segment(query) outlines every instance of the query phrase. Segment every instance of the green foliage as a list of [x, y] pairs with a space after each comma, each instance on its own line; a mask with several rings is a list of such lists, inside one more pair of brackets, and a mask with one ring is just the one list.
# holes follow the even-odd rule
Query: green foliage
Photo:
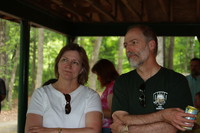
[[5, 101], [2, 107], [2, 110], [11, 110], [10, 105], [11, 104], [7, 101]]
[[89, 59], [89, 61], [92, 57], [92, 53], [95, 42], [95, 41], [97, 37], [78, 37], [77, 39], [77, 43], [83, 47], [85, 49]]
[[[200, 44], [196, 38], [197, 37], [175, 37], [175, 39], [174, 44], [175, 42], [174, 49], [174, 57], [173, 55], [174, 70], [181, 73], [189, 73], [189, 68], [190, 64], [189, 63], [191, 58], [196, 57], [200, 57]], [[169, 49], [170, 37], [166, 37], [166, 47], [165, 52], [167, 56], [169, 52]], [[168, 59], [166, 55], [166, 63]]]
[[55, 59], [57, 56], [59, 52], [64, 45], [66, 45], [66, 37], [60, 34], [47, 30], [45, 30], [45, 41], [43, 54], [44, 58], [43, 73], [43, 83], [52, 78], [55, 78], [54, 73], [54, 69]]
[[[53, 32], [49, 30], [45, 29], [44, 32], [44, 36], [43, 55], [43, 68], [40, 69], [43, 69], [43, 76], [42, 83], [43, 83], [52, 78], [55, 78], [54, 73], [54, 67], [55, 59], [58, 54], [60, 50], [66, 43], [66, 37], [60, 34]], [[34, 64], [33, 65], [34, 54], [36, 55], [35, 64], [37, 68], [37, 64], [38, 54], [37, 55], [38, 49], [37, 47], [38, 43], [38, 28], [32, 28], [31, 31], [32, 35], [30, 38], [31, 42], [30, 43], [30, 50], [29, 71], [29, 91], [30, 96], [35, 88], [32, 84], [34, 79], [33, 80], [31, 75], [36, 72], [37, 69], [33, 70]], [[36, 49], [36, 53], [32, 53], [34, 52], [34, 48]]]
[[[125, 51], [123, 57], [118, 57], [118, 49], [119, 37], [110, 37], [106, 36], [104, 37], [103, 37], [101, 46], [100, 47], [99, 59], [103, 58], [107, 59], [111, 61], [117, 66], [118, 62], [118, 58], [123, 58], [123, 73], [130, 71], [130, 66], [125, 54]], [[93, 49], [95, 42], [95, 41], [97, 37], [78, 37], [77, 39], [77, 43], [84, 47], [85, 51], [86, 50], [89, 60], [91, 59], [93, 55], [92, 54]]]
[[[0, 25], [5, 27], [1, 29], [6, 29], [2, 31], [5, 36], [2, 36], [1, 40], [3, 37], [5, 40], [1, 42], [0, 51], [2, 57], [0, 58], [2, 59], [6, 62], [2, 64], [2, 61], [0, 67], [0, 72], [1, 78], [4, 78], [5, 80], [7, 91], [9, 86], [10, 81], [12, 74], [11, 76], [13, 69], [14, 65], [16, 62], [19, 63], [19, 60], [13, 60], [16, 58], [14, 58], [16, 54], [17, 49], [19, 49], [20, 43], [20, 27], [18, 23], [14, 23], [6, 20], [2, 20], [1, 18], [0, 22], [1, 21], [3, 25]], [[17, 87], [18, 81], [17, 79], [19, 78], [15, 78], [15, 80], [12, 90], [13, 99], [14, 97], [15, 99], [18, 94]], [[6, 100], [4, 100], [4, 104], [3, 109], [8, 110], [10, 109], [10, 106], [8, 106], [12, 103], [10, 103]], [[15, 74], [18, 76], [18, 73]]]
[[100, 50], [99, 58], [102, 59], [100, 58], [105, 58], [111, 61], [117, 65], [117, 60], [116, 56], [118, 51], [118, 43], [119, 37], [104, 37], [102, 41], [102, 42]]
[[[4, 77], [9, 80], [10, 79], [10, 75], [7, 74], [10, 73], [12, 69], [13, 65], [13, 57], [16, 51], [16, 49], [19, 45], [20, 39], [19, 35], [20, 33], [20, 29], [19, 24], [10, 22], [11, 21], [7, 21], [3, 20], [6, 22], [6, 29], [5, 27], [6, 31], [5, 36], [6, 36], [5, 45], [4, 45], [0, 47], [0, 52], [2, 53], [6, 53], [6, 58], [7, 58], [6, 62], [7, 63], [2, 66], [0, 66], [1, 67], [0, 69], [5, 71], [0, 71], [1, 77]], [[7, 71], [6, 73], [4, 72]], [[11, 67], [8, 67], [9, 66]]]

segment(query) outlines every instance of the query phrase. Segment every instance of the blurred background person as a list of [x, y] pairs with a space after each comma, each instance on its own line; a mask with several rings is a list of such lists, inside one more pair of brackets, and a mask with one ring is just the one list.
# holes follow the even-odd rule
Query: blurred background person
[[53, 78], [51, 79], [50, 79], [43, 83], [45, 84], [41, 85], [43, 86], [55, 83], [57, 80], [58, 79]]
[[200, 112], [200, 92], [198, 92], [195, 94], [194, 105]]
[[[196, 119], [196, 124], [195, 122], [194, 126], [192, 130], [188, 130], [184, 132], [177, 132], [180, 133], [200, 133], [200, 113], [198, 113]], [[200, 92], [198, 92], [195, 94], [194, 101], [194, 107], [198, 109], [200, 112]]]
[[88, 81], [89, 65], [88, 58], [84, 49], [77, 44], [71, 43], [63, 47], [60, 51], [58, 55], [55, 60], [55, 64], [54, 68], [57, 81], [51, 84], [42, 87], [35, 90], [33, 94], [28, 108], [25, 129], [25, 133], [60, 133], [101, 133], [102, 117], [102, 108], [99, 94], [93, 90], [83, 85]]
[[[200, 133], [200, 114], [199, 112], [196, 119], [197, 121], [195, 124], [193, 128], [193, 132], [191, 133]], [[200, 92], [197, 92], [195, 95], [194, 101], [194, 105], [200, 112]]]
[[0, 80], [0, 113], [1, 111], [1, 102], [5, 99], [6, 95], [6, 89], [5, 82], [1, 77]]
[[102, 133], [109, 133], [111, 132], [110, 125], [112, 123], [111, 114], [111, 109], [113, 93], [113, 88], [115, 81], [118, 77], [119, 75], [116, 69], [115, 68], [114, 64], [110, 61], [106, 59], [102, 59], [100, 60], [94, 64], [93, 69], [92, 67], [92, 72], [96, 74], [97, 76], [98, 81], [100, 82], [102, 88], [106, 87], [101, 96], [102, 107], [104, 115], [102, 130]]
[[186, 76], [186, 77], [188, 81], [192, 96], [193, 102], [194, 104], [195, 94], [200, 91], [200, 59], [198, 58], [192, 58], [190, 62], [190, 73], [191, 71], [190, 75]]

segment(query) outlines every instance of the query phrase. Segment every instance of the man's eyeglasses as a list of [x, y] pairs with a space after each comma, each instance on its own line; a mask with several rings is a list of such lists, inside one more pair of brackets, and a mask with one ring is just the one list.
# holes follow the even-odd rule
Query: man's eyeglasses
[[146, 103], [145, 90], [145, 83], [142, 83], [139, 88], [139, 90], [141, 93], [140, 97], [139, 95], [139, 100], [140, 104], [144, 107], [146, 107]]
[[68, 114], [71, 112], [71, 104], [70, 106], [71, 96], [68, 94], [64, 94], [66, 101], [65, 109], [65, 113]]

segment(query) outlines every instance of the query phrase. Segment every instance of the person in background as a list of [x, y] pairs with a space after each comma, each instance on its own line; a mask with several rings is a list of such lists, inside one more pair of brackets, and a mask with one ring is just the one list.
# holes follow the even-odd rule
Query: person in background
[[102, 88], [105, 87], [105, 89], [102, 94], [101, 97], [102, 108], [103, 110], [104, 115], [102, 133], [111, 133], [110, 125], [112, 122], [111, 109], [113, 93], [113, 88], [115, 81], [118, 77], [119, 75], [116, 69], [115, 68], [114, 64], [110, 61], [106, 59], [101, 59], [97, 62], [96, 62], [92, 68], [92, 72], [96, 74], [97, 76], [97, 78], [100, 83]]
[[55, 74], [57, 81], [52, 84], [47, 85], [42, 87], [35, 90], [33, 94], [28, 108], [25, 129], [25, 133], [87, 133], [101, 133], [102, 117], [102, 110], [100, 98], [99, 94], [95, 91], [83, 85], [88, 81], [89, 65], [88, 58], [84, 49], [77, 44], [71, 43], [62, 48], [59, 53], [55, 60]]
[[195, 97], [194, 99], [196, 93], [200, 91], [200, 59], [198, 58], [192, 58], [190, 62], [190, 73], [191, 71], [190, 75], [186, 76], [186, 77], [188, 81], [192, 96], [193, 102], [194, 102]]
[[1, 102], [5, 99], [6, 95], [6, 89], [5, 82], [1, 77], [0, 80], [0, 113], [1, 111]]
[[182, 75], [169, 69], [165, 68], [161, 66], [157, 63], [156, 58], [158, 46], [157, 37], [154, 31], [150, 27], [143, 25], [137, 25], [130, 28], [126, 34], [125, 37], [124, 45], [128, 59], [132, 67], [135, 67], [136, 69], [129, 72], [120, 76], [116, 81], [114, 87], [112, 106], [112, 110], [113, 124], [111, 124], [112, 133], [175, 133], [179, 130], [185, 131], [184, 126], [188, 127], [192, 127], [195, 121], [186, 119], [185, 117], [196, 117], [196, 115], [184, 113], [185, 107], [192, 104], [192, 99], [188, 83], [186, 78]]
[[[200, 133], [200, 113], [199, 111], [196, 119], [197, 121], [194, 126], [192, 132], [193, 133]], [[200, 111], [200, 91], [195, 94], [195, 97], [194, 100], [195, 98], [194, 103], [194, 107], [195, 107]]]
[[[179, 132], [182, 133], [200, 133], [200, 113], [199, 111], [196, 118], [196, 121], [192, 130], [190, 130], [183, 132]], [[194, 101], [194, 107], [198, 109], [200, 111], [200, 92], [198, 92], [195, 94]]]
[[58, 80], [53, 78], [48, 80], [41, 86], [43, 86], [55, 83], [55, 82]]
[[194, 105], [200, 112], [200, 92], [197, 92], [195, 95], [195, 99], [194, 97], [195, 101], [194, 99]]

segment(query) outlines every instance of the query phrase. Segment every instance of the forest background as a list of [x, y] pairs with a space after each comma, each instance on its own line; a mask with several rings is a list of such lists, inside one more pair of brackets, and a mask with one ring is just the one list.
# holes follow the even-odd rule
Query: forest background
[[[63, 35], [44, 28], [37, 28], [31, 27], [30, 33], [29, 74], [29, 80], [28, 93], [30, 97], [34, 90], [42, 85], [46, 81], [52, 78], [55, 78], [54, 73], [54, 61], [57, 55], [62, 47], [67, 44], [67, 37]], [[11, 110], [13, 106], [14, 102], [18, 97], [19, 72], [20, 38], [20, 24], [1, 19], [0, 20], [0, 77], [4, 79], [6, 83], [7, 93], [6, 100], [3, 101], [3, 110]], [[200, 44], [195, 36], [183, 37], [174, 37], [158, 37], [159, 44], [158, 48], [158, 54], [157, 59], [160, 65], [174, 70], [185, 75], [189, 74], [190, 59], [194, 57], [200, 57]], [[81, 45], [86, 51], [89, 58], [90, 63], [90, 67], [92, 67], [96, 61], [102, 58], [106, 58], [114, 63], [116, 68], [120, 74], [125, 73], [135, 68], [131, 68], [127, 59], [125, 53], [123, 45], [124, 38], [116, 36], [104, 36], [98, 37], [92, 36], [94, 37], [77, 37], [75, 42]], [[102, 92], [104, 88], [101, 88], [99, 83], [96, 79], [96, 75], [91, 72], [90, 71], [89, 80], [86, 85], [100, 93]]]

